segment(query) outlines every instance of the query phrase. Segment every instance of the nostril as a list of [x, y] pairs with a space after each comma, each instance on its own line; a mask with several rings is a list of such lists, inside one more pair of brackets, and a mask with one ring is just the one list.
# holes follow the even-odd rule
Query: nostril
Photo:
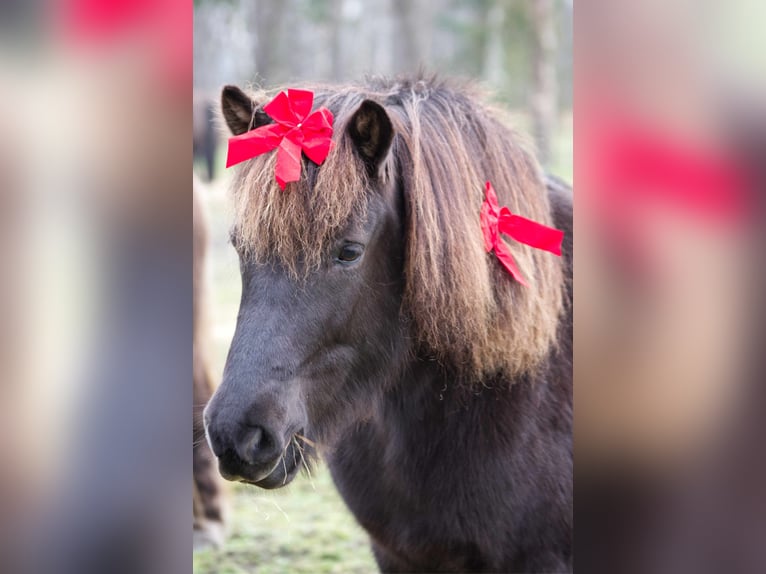
[[236, 449], [238, 454], [242, 460], [250, 464], [256, 464], [260, 462], [268, 461], [273, 457], [274, 443], [272, 436], [262, 427], [258, 426], [248, 427], [242, 439], [238, 444]]
[[264, 435], [262, 427], [254, 427], [248, 434], [244, 447], [245, 454], [243, 454], [243, 459], [250, 461], [249, 457], [255, 455], [260, 448]]

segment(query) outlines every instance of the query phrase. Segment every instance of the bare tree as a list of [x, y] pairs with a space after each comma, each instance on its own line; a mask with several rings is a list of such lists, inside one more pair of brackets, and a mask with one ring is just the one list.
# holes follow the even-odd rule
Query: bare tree
[[481, 72], [484, 79], [497, 86], [501, 85], [505, 77], [503, 38], [506, 26], [506, 3], [498, 0], [493, 0], [483, 5], [484, 10], [482, 16], [485, 31], [482, 35], [482, 57]]
[[343, 28], [344, 0], [331, 0], [331, 8], [329, 20], [330, 32], [330, 52], [331, 56], [330, 69], [331, 79], [335, 81], [340, 81], [343, 77], [344, 68], [343, 49], [343, 39], [342, 34]]
[[532, 59], [533, 77], [530, 106], [533, 120], [533, 131], [537, 145], [541, 162], [546, 165], [551, 160], [553, 136], [556, 132], [557, 114], [557, 72], [556, 68], [557, 40], [555, 25], [555, 0], [530, 0], [528, 5], [533, 37]]
[[416, 70], [428, 60], [431, 36], [431, 24], [430, 3], [422, 0], [392, 0], [393, 13], [396, 23], [397, 30], [395, 43], [393, 47], [395, 56], [394, 68], [399, 72], [411, 72]]
[[289, 9], [288, 2], [276, 2], [265, 0], [256, 0], [250, 12], [252, 28], [255, 32], [254, 52], [255, 72], [269, 84], [272, 84], [280, 78], [275, 77], [279, 66], [279, 41], [282, 36], [282, 22]]

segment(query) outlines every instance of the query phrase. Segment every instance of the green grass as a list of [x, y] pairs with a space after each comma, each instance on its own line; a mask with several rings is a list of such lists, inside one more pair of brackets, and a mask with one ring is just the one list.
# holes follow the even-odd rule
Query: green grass
[[194, 573], [242, 574], [247, 573], [270, 574], [368, 574], [377, 571], [369, 546], [367, 537], [344, 506], [333, 485], [328, 470], [321, 468], [314, 472], [311, 482], [306, 476], [298, 476], [292, 484], [282, 490], [266, 491], [243, 485], [235, 485], [229, 492], [230, 522], [230, 534], [223, 549], [196, 552], [194, 558]]
[[[328, 573], [367, 574], [377, 571], [365, 533], [358, 525], [338, 495], [328, 471], [320, 466], [314, 473], [313, 481], [301, 474], [288, 487], [274, 491], [267, 491], [242, 485], [230, 485], [228, 496], [229, 517], [227, 542], [221, 550], [207, 550], [196, 552], [194, 558], [194, 573], [199, 574], [324, 574]], [[220, 377], [235, 325], [240, 293], [239, 267], [234, 249], [228, 243], [228, 230], [231, 220], [227, 199], [228, 174], [224, 170], [225, 145], [221, 145], [218, 156], [218, 174], [224, 174], [205, 189], [210, 216], [211, 240], [209, 277], [212, 291], [211, 328], [213, 340], [213, 371]], [[554, 147], [555, 158], [548, 171], [572, 182], [572, 116], [570, 112], [562, 116], [561, 131]]]

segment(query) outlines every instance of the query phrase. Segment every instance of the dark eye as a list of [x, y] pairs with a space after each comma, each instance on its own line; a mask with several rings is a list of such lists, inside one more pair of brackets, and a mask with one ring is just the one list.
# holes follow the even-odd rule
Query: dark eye
[[350, 263], [358, 260], [362, 255], [364, 250], [362, 245], [354, 243], [349, 243], [342, 246], [336, 256], [336, 260], [341, 263]]

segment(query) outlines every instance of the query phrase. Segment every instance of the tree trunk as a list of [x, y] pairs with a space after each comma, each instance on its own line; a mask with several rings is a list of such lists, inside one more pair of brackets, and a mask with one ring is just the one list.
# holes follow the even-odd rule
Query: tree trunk
[[396, 29], [394, 51], [395, 56], [394, 67], [397, 72], [404, 72], [411, 73], [417, 71], [428, 59], [428, 54], [431, 36], [431, 28], [429, 3], [422, 0], [392, 0], [392, 8]]
[[485, 27], [485, 31], [483, 37], [481, 71], [483, 79], [495, 86], [503, 85], [505, 77], [503, 34], [505, 30], [506, 10], [504, 3], [495, 0], [486, 5], [482, 17]]
[[331, 68], [330, 72], [332, 80], [337, 82], [343, 79], [344, 66], [343, 59], [343, 44], [342, 40], [343, 28], [343, 18], [344, 0], [332, 0], [330, 18]]
[[290, 8], [288, 2], [275, 2], [263, 0], [257, 0], [251, 13], [254, 20], [253, 25], [255, 32], [255, 70], [258, 76], [268, 85], [272, 85], [281, 79], [277, 73], [278, 68], [279, 42], [284, 15]]
[[533, 131], [538, 149], [540, 162], [544, 165], [548, 165], [552, 159], [553, 149], [553, 138], [556, 130], [557, 116], [557, 86], [556, 65], [557, 43], [555, 24], [555, 15], [554, 0], [531, 0], [529, 6], [534, 41], [532, 52], [533, 82], [530, 102], [533, 119]]

